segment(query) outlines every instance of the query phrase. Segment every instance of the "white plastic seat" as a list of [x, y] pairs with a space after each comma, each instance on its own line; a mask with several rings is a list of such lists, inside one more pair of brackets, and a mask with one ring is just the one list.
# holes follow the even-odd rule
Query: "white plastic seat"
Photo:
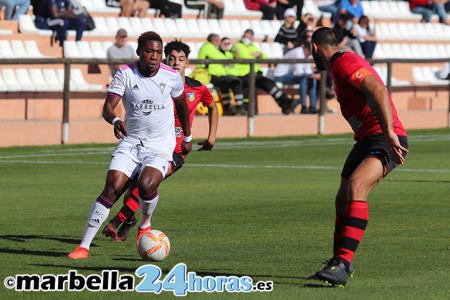
[[242, 28], [240, 23], [239, 20], [238, 20], [232, 19], [234, 20], [230, 20], [230, 25], [232, 32], [234, 32], [235, 33], [237, 38], [240, 38], [243, 34], [243, 33], [246, 28], [244, 29]]
[[130, 18], [128, 18], [129, 22], [129, 23], [131, 27], [135, 32], [136, 33], [135, 36], [140, 36], [143, 32], [148, 31], [147, 29], [146, 31], [142, 25], [141, 18], [133, 17]]
[[106, 52], [105, 50], [104, 52], [103, 44], [99, 41], [91, 41], [90, 43], [90, 47], [94, 58], [103, 59], [107, 57]]
[[93, 19], [95, 23], [96, 27], [94, 30], [94, 32], [100, 36], [114, 36], [116, 32], [113, 32], [109, 29], [105, 18], [100, 16], [94, 16]]
[[250, 29], [251, 27], [254, 31], [254, 35], [256, 39], [262, 39], [267, 36], [268, 37], [269, 35], [265, 32], [264, 31], [262, 27], [261, 20], [251, 20], [250, 23]]
[[205, 19], [198, 19], [200, 20], [194, 19], [186, 19], [186, 25], [192, 32], [192, 34], [194, 34], [196, 38], [205, 38], [205, 40], [210, 31], [208, 27], [201, 26], [207, 23], [204, 23], [200, 24], [200, 21]]
[[191, 38], [199, 31], [194, 31], [192, 28], [188, 27], [186, 20], [181, 18], [178, 18], [174, 20], [176, 25], [176, 29], [177, 27], [178, 29], [179, 38]]
[[118, 18], [117, 19], [118, 27], [121, 28], [125, 29], [127, 32], [128, 36], [134, 37], [139, 36], [141, 32], [139, 32], [132, 27], [130, 22], [130, 18], [126, 17], [120, 17]]
[[49, 86], [45, 79], [41, 69], [37, 68], [32, 68], [28, 70], [30, 77], [31, 81], [32, 81], [36, 88], [36, 90], [40, 90], [42, 89], [45, 91], [53, 91], [58, 90], [56, 86]]
[[75, 68], [71, 70], [71, 81], [72, 81], [76, 84], [78, 92], [79, 91], [99, 91], [103, 89], [102, 85], [98, 84], [93, 84], [86, 82], [86, 81], [80, 68]]
[[284, 53], [283, 52], [283, 48], [282, 44], [275, 42], [274, 42], [270, 44], [272, 44], [272, 52], [274, 56], [274, 58], [283, 58]]
[[77, 44], [77, 42], [70, 40], [68, 40], [64, 42], [64, 49], [63, 47], [64, 53], [64, 57], [69, 58], [78, 58], [82, 57], [82, 56], [79, 51]]
[[7, 86], [5, 82], [2, 77], [1, 72], [0, 73], [0, 92], [7, 92], [8, 90]]
[[[203, 37], [206, 41], [207, 36], [211, 33], [214, 33], [219, 34], [219, 32], [215, 32], [209, 27], [208, 20], [206, 19], [198, 19], [197, 22], [198, 26], [200, 29], [199, 36], [197, 37]], [[204, 36], [201, 36], [202, 35]]]
[[82, 58], [94, 58], [94, 55], [91, 50], [90, 43], [86, 41], [77, 41], [76, 43], [80, 54]]
[[263, 53], [269, 58], [275, 58], [274, 54], [272, 50], [272, 47], [270, 43], [262, 42], [260, 45], [261, 48], [260, 48]]
[[154, 31], [156, 30], [152, 21], [152, 19], [148, 18], [140, 18], [141, 24], [142, 24], [143, 32], [150, 31]]
[[23, 91], [23, 89], [16, 77], [15, 73], [13, 69], [7, 68], [8, 69], [3, 69], [1, 70], [3, 79], [7, 87], [8, 91]]
[[44, 68], [42, 71], [44, 78], [47, 83], [53, 90], [62, 91], [63, 89], [63, 82], [61, 82], [58, 78], [56, 71], [53, 69], [48, 68]]
[[14, 70], [16, 75], [17, 80], [21, 86], [24, 92], [25, 91], [45, 91], [44, 87], [42, 86], [36, 86], [32, 81], [29, 74], [27, 69], [21, 68]]
[[101, 42], [103, 47], [104, 53], [105, 51], [105, 55], [106, 55], [108, 48], [113, 45], [113, 42], [111, 41], [104, 41], [102, 42]]
[[110, 34], [109, 36], [115, 36], [115, 35], [117, 31], [120, 27], [118, 22], [118, 18], [116, 17], [107, 17], [106, 19], [105, 17], [106, 24], [108, 28], [108, 30]]
[[14, 52], [11, 47], [10, 42], [9, 44], [8, 40], [0, 40], [0, 52], [3, 58], [16, 58], [16, 56]]
[[198, 54], [198, 50], [195, 43], [193, 42], [186, 42], [186, 43], [189, 47], [190, 50], [189, 59], [196, 59]]
[[166, 24], [163, 19], [159, 18], [154, 18], [153, 21], [153, 25], [154, 27], [160, 35], [161, 37], [165, 38], [169, 37], [173, 37], [173, 35], [172, 31], [167, 29]]
[[40, 51], [35, 40], [26, 40], [24, 43], [25, 49], [29, 56], [29, 57], [38, 58], [45, 58], [50, 56], [43, 55]]
[[12, 40], [10, 41], [11, 47], [13, 50], [14, 48], [15, 57], [20, 58], [33, 58], [35, 57], [30, 57], [25, 49], [25, 47], [23, 41], [19, 40]]

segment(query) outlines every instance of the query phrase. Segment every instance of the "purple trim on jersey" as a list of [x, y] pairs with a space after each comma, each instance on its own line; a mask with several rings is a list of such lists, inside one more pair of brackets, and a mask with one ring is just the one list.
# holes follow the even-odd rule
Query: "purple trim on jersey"
[[123, 97], [123, 96], [113, 92], [109, 92], [108, 91], [107, 96], [117, 96], [121, 98]]
[[137, 67], [138, 61], [137, 61], [121, 66], [120, 69], [122, 70], [129, 69], [133, 69]]
[[163, 69], [169, 71], [173, 73], [177, 73], [177, 70], [173, 69], [173, 68], [162, 63], [161, 62], [160, 67]]

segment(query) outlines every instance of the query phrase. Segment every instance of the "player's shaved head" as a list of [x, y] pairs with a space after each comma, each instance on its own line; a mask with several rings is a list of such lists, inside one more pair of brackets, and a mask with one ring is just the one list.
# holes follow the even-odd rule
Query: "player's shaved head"
[[336, 34], [334, 30], [330, 28], [326, 27], [323, 27], [318, 29], [313, 33], [311, 43], [315, 44], [322, 47], [339, 47], [339, 42]]

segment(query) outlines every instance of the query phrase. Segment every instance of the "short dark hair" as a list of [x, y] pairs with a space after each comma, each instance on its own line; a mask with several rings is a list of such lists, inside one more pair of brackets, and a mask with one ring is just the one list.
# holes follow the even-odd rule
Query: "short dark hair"
[[164, 53], [166, 58], [168, 58], [171, 52], [174, 51], [180, 52], [183, 51], [185, 55], [187, 59], [191, 51], [190, 51], [190, 46], [184, 43], [181, 40], [175, 39], [174, 40], [166, 44], [166, 45], [164, 48]]
[[254, 35], [254, 31], [251, 29], [247, 29], [244, 31], [244, 35], [248, 33], [252, 35], [253, 37]]
[[145, 44], [146, 42], [151, 41], [157, 41], [163, 44], [162, 38], [161, 38], [159, 34], [153, 31], [149, 31], [142, 33], [139, 37], [137, 41], [138, 41], [138, 50], [142, 48]]
[[339, 42], [336, 34], [334, 30], [330, 28], [326, 27], [322, 27], [313, 32], [311, 42], [320, 46], [327, 46], [331, 47], [335, 46], [339, 46]]
[[214, 33], [212, 33], [208, 35], [207, 40], [208, 42], [212, 42], [216, 39], [219, 38], [219, 35]]

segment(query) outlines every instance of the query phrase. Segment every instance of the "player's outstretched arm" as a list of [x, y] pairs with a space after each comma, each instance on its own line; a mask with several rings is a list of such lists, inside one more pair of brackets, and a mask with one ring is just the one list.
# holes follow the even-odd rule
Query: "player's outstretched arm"
[[216, 104], [213, 100], [212, 103], [208, 106], [208, 110], [209, 132], [208, 137], [207, 139], [203, 141], [197, 144], [202, 146], [197, 150], [199, 151], [208, 150], [206, 151], [211, 151], [214, 146], [218, 124], [218, 109]]
[[113, 95], [107, 95], [106, 99], [103, 106], [102, 115], [105, 120], [106, 121], [114, 126], [114, 135], [119, 139], [123, 138], [123, 136], [128, 136], [126, 125], [124, 121], [117, 117], [114, 110], [117, 106], [121, 99], [120, 97]]
[[188, 106], [186, 102], [185, 93], [183, 92], [178, 98], [174, 98], [174, 102], [176, 109], [176, 111], [182, 127], [184, 135], [184, 140], [182, 143], [182, 150], [183, 154], [189, 153], [192, 149], [192, 138], [190, 124], [190, 119]]
[[374, 103], [379, 120], [380, 120], [382, 129], [386, 137], [388, 144], [388, 151], [394, 155], [398, 163], [404, 164], [405, 159], [402, 155], [402, 152], [408, 152], [408, 150], [400, 144], [398, 137], [394, 131], [393, 124], [392, 107], [390, 103], [387, 89], [384, 85], [380, 83], [374, 75], [369, 75], [364, 78], [360, 88], [367, 98]]

